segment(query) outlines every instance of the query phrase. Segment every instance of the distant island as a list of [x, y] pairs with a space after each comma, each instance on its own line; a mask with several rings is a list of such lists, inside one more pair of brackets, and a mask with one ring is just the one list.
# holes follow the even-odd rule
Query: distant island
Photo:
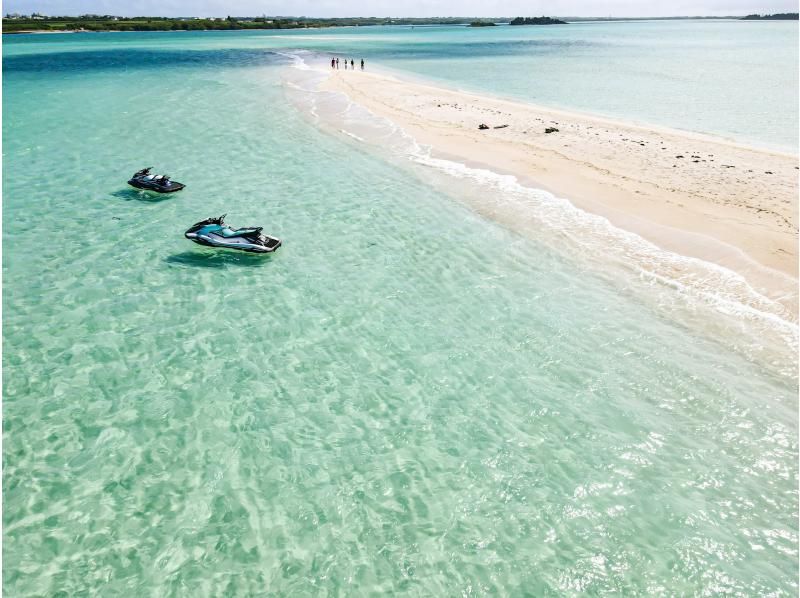
[[763, 15], [753, 14], [745, 16], [740, 20], [798, 20], [800, 16], [800, 13], [776, 13], [778, 14], [767, 15]]
[[470, 27], [483, 27], [496, 26], [496, 23], [487, 21], [474, 21], [469, 24]]
[[521, 17], [517, 17], [510, 21], [509, 25], [544, 25], [567, 24], [566, 22], [561, 20], [542, 16], [544, 17], [529, 17], [525, 18]]

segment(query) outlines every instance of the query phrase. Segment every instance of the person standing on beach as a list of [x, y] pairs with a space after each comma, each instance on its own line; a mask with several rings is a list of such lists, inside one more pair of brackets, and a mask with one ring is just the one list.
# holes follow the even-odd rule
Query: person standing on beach
[[364, 64], [364, 60], [362, 57], [360, 65], [361, 67], [362, 72], [364, 70], [365, 62]]
[[333, 57], [331, 60], [331, 68], [334, 69], [335, 67], [335, 60]]
[[354, 60], [353, 62], [352, 58], [350, 62], [352, 70], [354, 70]]
[[339, 59], [337, 56], [336, 61], [336, 69], [340, 68], [339, 67]]
[[348, 62], [345, 58], [344, 65], [346, 71], [348, 67]]

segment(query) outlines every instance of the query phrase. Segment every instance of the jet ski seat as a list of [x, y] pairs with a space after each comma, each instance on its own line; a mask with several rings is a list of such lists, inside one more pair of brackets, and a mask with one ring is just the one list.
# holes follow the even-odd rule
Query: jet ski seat
[[223, 228], [220, 232], [224, 238], [247, 237], [256, 237], [260, 234], [263, 227], [255, 227], [253, 228], [249, 228], [239, 229], [235, 230], [227, 228]]

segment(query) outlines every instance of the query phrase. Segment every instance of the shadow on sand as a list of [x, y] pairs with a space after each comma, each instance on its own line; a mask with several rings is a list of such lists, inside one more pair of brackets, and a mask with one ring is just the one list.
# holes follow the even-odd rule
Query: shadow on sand
[[169, 256], [164, 260], [171, 265], [208, 268], [223, 268], [231, 266], [238, 267], [256, 267], [264, 265], [270, 261], [270, 254], [259, 254], [222, 250], [202, 250], [185, 252]]

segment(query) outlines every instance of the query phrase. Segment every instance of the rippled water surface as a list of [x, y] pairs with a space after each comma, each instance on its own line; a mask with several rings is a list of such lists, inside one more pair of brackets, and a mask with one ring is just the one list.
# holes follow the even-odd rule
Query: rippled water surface
[[[651, 285], [622, 265], [603, 269], [596, 258], [557, 246], [552, 228], [524, 235], [485, 218], [455, 187], [448, 192], [385, 155], [315, 123], [286, 85], [292, 57], [271, 52], [267, 46], [304, 47], [296, 38], [264, 42], [265, 34], [149, 34], [41, 37], [4, 42], [3, 123], [3, 373], [3, 582], [5, 595], [351, 595], [387, 593], [422, 595], [702, 594], [797, 595], [797, 380], [791, 348], [756, 346], [751, 323]], [[186, 241], [181, 233], [195, 221], [225, 212], [233, 225], [262, 225], [285, 245], [270, 257], [214, 252]], [[188, 185], [180, 194], [154, 199], [124, 185], [132, 170], [151, 165]], [[314, 32], [316, 45], [341, 43]]]

